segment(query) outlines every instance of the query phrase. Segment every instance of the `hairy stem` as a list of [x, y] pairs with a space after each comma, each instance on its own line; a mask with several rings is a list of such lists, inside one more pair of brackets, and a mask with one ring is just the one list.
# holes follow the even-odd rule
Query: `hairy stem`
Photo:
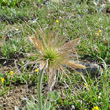
[[43, 73], [44, 73], [43, 69], [42, 69], [39, 74], [38, 85], [38, 100], [39, 106], [39, 110], [42, 110], [42, 85]]

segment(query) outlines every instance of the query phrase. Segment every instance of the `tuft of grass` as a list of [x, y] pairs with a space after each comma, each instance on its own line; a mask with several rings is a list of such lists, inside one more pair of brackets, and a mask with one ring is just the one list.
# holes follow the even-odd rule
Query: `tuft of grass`
[[[22, 2], [22, 0], [1, 0], [0, 3], [1, 7], [2, 6], [14, 7], [18, 5]], [[23, 1], [28, 2], [30, 0], [23, 0]]]

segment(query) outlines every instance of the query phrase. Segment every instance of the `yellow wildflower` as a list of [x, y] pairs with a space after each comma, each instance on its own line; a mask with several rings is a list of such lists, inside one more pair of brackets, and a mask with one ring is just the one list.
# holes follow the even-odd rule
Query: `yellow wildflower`
[[95, 33], [96, 36], [99, 36], [99, 33]]
[[86, 85], [88, 84], [84, 83], [85, 86], [88, 86]]
[[11, 71], [9, 73], [12, 77], [14, 73], [14, 71]]
[[84, 85], [89, 92], [90, 90], [90, 85], [89, 85], [86, 83], [84, 83]]
[[4, 82], [4, 78], [2, 77], [0, 78], [2, 83]]
[[96, 106], [91, 109], [93, 110], [100, 110], [98, 106]]
[[98, 33], [101, 33], [103, 31], [99, 30]]
[[56, 20], [57, 24], [59, 21], [60, 20]]
[[38, 69], [35, 69], [35, 72], [38, 72]]

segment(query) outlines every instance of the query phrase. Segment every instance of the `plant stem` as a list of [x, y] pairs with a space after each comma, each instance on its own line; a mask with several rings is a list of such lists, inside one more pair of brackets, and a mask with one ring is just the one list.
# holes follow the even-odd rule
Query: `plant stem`
[[43, 68], [39, 73], [38, 86], [38, 100], [39, 106], [39, 110], [42, 110], [42, 85], [43, 73], [44, 73]]

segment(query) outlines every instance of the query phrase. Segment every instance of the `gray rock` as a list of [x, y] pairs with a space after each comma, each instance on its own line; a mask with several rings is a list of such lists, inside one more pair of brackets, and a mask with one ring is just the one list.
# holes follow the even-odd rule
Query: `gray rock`
[[85, 75], [90, 75], [91, 77], [98, 76], [102, 75], [103, 73], [103, 69], [101, 68], [102, 67], [97, 64], [88, 62], [81, 62], [79, 63], [83, 65], [87, 68], [83, 69], [76, 69], [77, 71], [83, 73]]

